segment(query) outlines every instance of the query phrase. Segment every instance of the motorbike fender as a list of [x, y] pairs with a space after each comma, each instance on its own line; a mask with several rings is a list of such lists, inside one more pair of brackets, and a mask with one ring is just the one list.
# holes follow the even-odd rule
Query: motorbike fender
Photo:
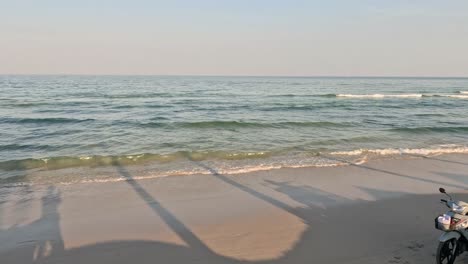
[[440, 243], [441, 242], [445, 242], [451, 239], [455, 238], [457, 241], [461, 236], [461, 234], [457, 232], [445, 232], [447, 233], [443, 233], [439, 238]]

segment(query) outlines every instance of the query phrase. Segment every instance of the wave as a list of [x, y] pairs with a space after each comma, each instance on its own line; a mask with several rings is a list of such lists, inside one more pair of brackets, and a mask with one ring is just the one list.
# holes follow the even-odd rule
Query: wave
[[331, 97], [336, 97], [336, 95], [331, 93], [332, 94], [281, 94], [271, 95], [267, 97]]
[[154, 109], [161, 108], [171, 108], [175, 106], [168, 104], [163, 105], [161, 104], [142, 104], [140, 105], [118, 105], [111, 107], [114, 109], [125, 109], [142, 108], [156, 108]]
[[179, 151], [167, 154], [156, 154], [148, 153], [129, 155], [114, 155], [106, 156], [102, 155], [84, 156], [64, 156], [41, 158], [33, 158], [17, 160], [12, 160], [0, 162], [0, 170], [7, 171], [19, 171], [35, 169], [44, 170], [55, 170], [68, 168], [85, 167], [126, 166], [130, 165], [159, 164], [158, 166], [180, 162], [199, 162], [208, 161], [213, 162], [217, 161], [224, 165], [230, 164], [225, 162], [233, 162], [232, 164], [237, 164], [242, 161], [262, 160], [250, 166], [279, 164], [283, 167], [289, 167], [298, 165], [317, 166], [327, 166], [331, 164], [330, 161], [324, 163], [322, 159], [327, 159], [327, 155], [348, 156], [359, 156], [371, 154], [382, 156], [407, 154], [422, 155], [432, 155], [458, 153], [468, 153], [468, 146], [456, 145], [450, 144], [427, 148], [396, 148], [374, 149], [359, 149], [347, 151], [305, 150], [293, 153], [286, 149], [279, 151], [263, 151], [241, 152], [219, 151]]
[[[214, 151], [210, 152], [179, 152], [166, 155], [147, 154], [120, 156], [93, 156], [71, 157], [60, 157], [11, 161], [0, 163], [0, 170], [6, 171], [0, 179], [0, 185], [66, 184], [85, 183], [98, 183], [122, 181], [127, 179], [114, 172], [116, 167], [128, 167], [135, 179], [147, 179], [171, 176], [202, 174], [206, 175], [215, 173], [224, 174], [239, 174], [251, 172], [287, 168], [316, 167], [326, 167], [346, 165], [345, 162], [324, 158], [314, 154], [296, 156], [290, 153], [256, 152], [227, 152]], [[23, 170], [32, 170], [25, 176]], [[79, 169], [72, 172], [70, 168], [79, 167]], [[54, 171], [52, 170], [67, 169], [67, 171]], [[87, 170], [82, 168], [92, 169]]]
[[3, 107], [20, 108], [25, 108], [50, 107], [55, 107], [59, 106], [64, 107], [74, 107], [76, 106], [91, 105], [95, 103], [91, 101], [66, 101], [68, 100], [53, 102], [55, 101], [41, 102], [31, 102], [15, 100], [11, 100], [11, 101], [2, 104]]
[[[223, 175], [242, 174], [254, 172], [274, 170], [285, 168], [298, 168], [313, 167], [317, 168], [332, 167], [347, 165], [347, 162], [337, 162], [332, 162], [321, 164], [262, 164], [238, 167], [226, 168], [213, 168], [202, 163], [192, 168], [166, 171], [157, 173], [131, 175], [133, 180], [145, 180], [175, 176], [202, 175], [222, 174]], [[11, 176], [7, 178], [0, 179], [0, 185], [9, 187], [32, 186], [38, 184], [54, 184], [67, 185], [87, 183], [108, 183], [128, 181], [128, 178], [117, 175], [94, 175], [91, 177], [83, 177], [80, 175], [69, 176], [55, 177], [37, 177]]]
[[464, 99], [468, 99], [468, 94], [460, 94], [456, 95], [452, 94], [434, 94], [430, 95], [427, 95], [427, 97], [433, 97], [431, 96], [438, 97], [442, 97], [455, 98]]
[[303, 96], [305, 95], [293, 94], [277, 94], [273, 95], [266, 96], [269, 97], [298, 97]]
[[42, 102], [15, 102], [11, 103], [3, 104], [3, 106], [11, 107], [22, 108], [29, 108], [41, 106], [45, 106], [50, 105], [50, 103]]
[[33, 144], [3, 144], [5, 145], [0, 145], [0, 150], [3, 151], [19, 151], [17, 150], [24, 151], [52, 151], [64, 149], [69, 148], [75, 148], [81, 146], [78, 144], [62, 144], [59, 146], [48, 145], [40, 144], [35, 145]]
[[458, 126], [454, 127], [415, 127], [411, 128], [407, 127], [403, 128], [394, 128], [389, 130], [392, 131], [396, 132], [413, 133], [417, 133], [415, 134], [422, 133], [429, 133], [427, 132], [440, 133], [451, 132], [453, 133], [466, 132], [468, 131], [468, 127], [462, 126]]
[[315, 111], [323, 109], [338, 109], [349, 110], [352, 106], [343, 101], [337, 100], [336, 101], [332, 101], [324, 103], [299, 104], [279, 104], [268, 106], [261, 106], [252, 109], [255, 111], [269, 112], [282, 111]]
[[336, 94], [336, 97], [353, 98], [419, 98], [423, 97], [423, 94]]
[[[460, 94], [336, 94], [335, 96], [339, 98], [339, 97], [344, 98], [350, 98], [361, 99], [368, 98], [372, 99], [393, 98], [402, 98], [415, 99], [429, 97], [444, 97], [449, 98], [468, 99], [468, 92], [461, 91]], [[325, 95], [323, 96], [327, 96], [329, 95]]]
[[[409, 155], [414, 156], [431, 156], [456, 153], [461, 154], [468, 154], [468, 147], [457, 145], [443, 145], [429, 148], [413, 148], [358, 149], [349, 151], [338, 151], [332, 152], [323, 150], [294, 152], [290, 152], [286, 150], [274, 152], [242, 152], [212, 151], [200, 152], [181, 151], [169, 154], [146, 154], [110, 156], [53, 157], [40, 159], [29, 159], [0, 162], [0, 171], [4, 171], [4, 176], [0, 178], [0, 184], [47, 184], [51, 183], [66, 184], [82, 183], [86, 182], [95, 183], [122, 181], [127, 179], [113, 173], [114, 167], [125, 166], [134, 171], [135, 179], [147, 179], [170, 176], [219, 173], [224, 174], [239, 174], [252, 172], [285, 168], [324, 167], [345, 166], [351, 164], [361, 164], [380, 157]], [[71, 173], [65, 173], [61, 171], [53, 172], [53, 170], [77, 168], [81, 169]], [[98, 168], [107, 167], [102, 170], [92, 171], [83, 170], [82, 168]], [[17, 175], [23, 175], [25, 170], [32, 170], [26, 177]]]
[[468, 147], [464, 146], [448, 145], [441, 145], [441, 146], [430, 148], [401, 148], [371, 149], [360, 149], [348, 151], [343, 151], [331, 152], [330, 154], [334, 155], [357, 156], [368, 154], [374, 154], [382, 156], [397, 155], [413, 155], [428, 156], [444, 154], [463, 154], [468, 153]]
[[421, 113], [419, 114], [414, 114], [414, 116], [423, 117], [444, 117], [447, 115], [436, 113]]
[[426, 97], [444, 97], [455, 98], [468, 99], [468, 91], [459, 91], [458, 94], [446, 94], [424, 93], [417, 93], [385, 94], [377, 94], [379, 93], [373, 94], [311, 94], [307, 95], [299, 94], [286, 94], [272, 95], [269, 97], [313, 97], [336, 98], [353, 98], [357, 99], [362, 98], [378, 99], [383, 98], [403, 98], [414, 99]]
[[142, 123], [141, 125], [145, 127], [159, 127], [182, 128], [200, 129], [217, 128], [223, 129], [250, 128], [280, 128], [303, 127], [314, 127], [318, 128], [335, 127], [349, 127], [355, 125], [351, 123], [339, 123], [322, 121], [312, 122], [287, 122], [265, 123], [250, 122], [232, 121], [200, 121], [198, 122], [178, 122], [166, 123], [156, 122]]
[[94, 121], [94, 119], [85, 119], [65, 118], [0, 118], [0, 123], [8, 123], [27, 124], [31, 123], [38, 124], [54, 124], [73, 123], [77, 123]]
[[271, 156], [272, 152], [237, 152], [215, 151], [180, 151], [169, 154], [154, 154], [148, 153], [129, 155], [116, 155], [106, 156], [98, 155], [73, 157], [69, 156], [51, 157], [45, 158], [14, 160], [0, 162], [0, 170], [8, 171], [17, 170], [42, 169], [53, 170], [78, 167], [95, 167], [121, 165], [137, 165], [152, 162], [166, 163], [181, 160], [201, 161], [210, 159], [219, 160], [237, 160], [263, 158]]
[[83, 93], [76, 93], [71, 95], [80, 98], [95, 98], [100, 99], [98, 98], [107, 99], [130, 99], [149, 98], [163, 98], [174, 97], [174, 94], [163, 92], [158, 93], [158, 92], [139, 93], [123, 94], [110, 94], [90, 93], [87, 92]]

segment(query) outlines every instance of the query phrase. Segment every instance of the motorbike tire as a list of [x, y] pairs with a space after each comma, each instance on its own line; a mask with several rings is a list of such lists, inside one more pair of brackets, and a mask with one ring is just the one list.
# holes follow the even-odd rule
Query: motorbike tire
[[455, 239], [451, 239], [449, 240], [444, 242], [440, 242], [438, 248], [437, 247], [436, 262], [438, 264], [453, 264], [457, 256], [457, 251], [456, 253], [457, 247], [457, 240]]

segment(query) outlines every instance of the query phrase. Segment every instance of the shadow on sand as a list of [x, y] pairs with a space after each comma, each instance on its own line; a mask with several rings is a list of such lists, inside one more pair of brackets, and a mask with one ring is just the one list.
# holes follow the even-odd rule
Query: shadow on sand
[[[344, 163], [350, 166], [356, 167], [362, 169], [373, 171], [385, 174], [396, 176], [413, 180], [427, 183], [434, 184], [436, 187], [441, 186], [446, 186], [455, 188], [459, 189], [463, 187], [463, 186], [458, 185], [440, 181], [433, 180], [431, 179], [421, 178], [413, 176], [395, 172], [387, 170], [376, 168], [361, 164], [357, 164], [344, 159], [342, 159], [335, 157], [325, 155], [321, 155], [321, 157], [323, 157], [327, 159]], [[468, 190], [465, 186], [464, 190]]]
[[[15, 225], [11, 226], [5, 230], [0, 229], [0, 242], [10, 244], [3, 246], [7, 247], [13, 244], [15, 248], [7, 254], [2, 255], [2, 263], [46, 263], [48, 259], [64, 252], [64, 244], [60, 229], [60, 216], [58, 209], [61, 202], [61, 195], [58, 189], [53, 186], [49, 186], [46, 190], [40, 193], [40, 215], [39, 219], [25, 225]], [[19, 188], [17, 203], [12, 207], [16, 210], [13, 214], [19, 216], [27, 215], [35, 194], [29, 187]], [[0, 218], [4, 216], [3, 212], [3, 203], [0, 207]], [[39, 232], [46, 235], [41, 235], [41, 240], [36, 239]]]
[[[248, 261], [224, 257], [211, 250], [207, 245], [167, 208], [142, 186], [140, 182], [133, 179], [128, 170], [116, 161], [114, 165], [131, 189], [185, 242], [187, 246], [180, 246], [168, 243], [141, 241], [116, 241], [96, 244], [65, 250], [60, 231], [60, 216], [57, 209], [61, 201], [60, 194], [55, 187], [50, 187], [42, 200], [42, 214], [40, 219], [26, 226], [14, 227], [0, 231], [0, 242], [13, 235], [18, 236], [18, 232], [23, 233], [22, 241], [18, 241], [17, 248], [0, 255], [7, 263], [99, 263], [103, 264], [136, 263], [198, 263], [202, 264], [239, 263], [285, 264], [300, 263], [347, 263], [347, 259], [363, 260], [369, 255], [403, 245], [413, 237], [426, 237], [428, 231], [432, 231], [432, 220], [434, 216], [434, 205], [440, 196], [434, 195], [407, 195], [403, 198], [390, 199], [377, 202], [361, 201], [352, 201], [347, 198], [308, 186], [299, 186], [289, 182], [266, 180], [265, 184], [280, 193], [303, 205], [302, 207], [293, 207], [286, 203], [265, 194], [258, 190], [240, 183], [233, 177], [223, 175], [201, 162], [192, 161], [210, 172], [213, 176], [228, 185], [288, 213], [302, 220], [307, 227], [291, 249], [278, 258], [264, 261]], [[49, 239], [41, 241], [35, 240], [36, 232], [50, 227], [47, 231]], [[385, 191], [367, 188], [361, 189], [371, 195], [387, 196]], [[384, 172], [419, 181], [423, 179], [390, 172]], [[420, 220], [429, 222], [428, 226], [419, 224]], [[353, 203], [353, 206], [342, 206], [343, 202]], [[397, 226], [390, 232], [385, 227]], [[467, 199], [467, 195], [460, 195], [460, 199]], [[387, 263], [389, 259], [381, 259], [381, 263]], [[363, 223], [352, 226], [346, 223]], [[415, 221], [415, 225], [408, 224], [408, 221]], [[354, 243], [356, 237], [359, 237], [359, 243]], [[418, 248], [413, 254], [421, 254]], [[332, 254], [338, 250], [340, 254]], [[37, 228], [39, 224], [45, 227]], [[381, 172], [379, 169], [369, 168]]]
[[445, 159], [438, 157], [433, 157], [421, 155], [411, 154], [406, 154], [404, 155], [411, 156], [426, 159], [432, 160], [445, 162], [450, 163], [462, 165], [464, 165], [468, 166], [468, 163], [457, 161]]

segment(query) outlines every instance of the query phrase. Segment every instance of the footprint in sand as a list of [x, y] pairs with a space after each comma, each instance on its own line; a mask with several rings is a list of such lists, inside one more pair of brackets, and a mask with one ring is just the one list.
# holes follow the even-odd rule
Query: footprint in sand
[[394, 256], [393, 259], [392, 259], [387, 262], [391, 263], [395, 263], [410, 264], [410, 262], [409, 261], [405, 261], [401, 258], [403, 257], [398, 256]]
[[416, 241], [412, 241], [410, 245], [407, 246], [407, 248], [413, 251], [418, 251], [423, 248], [424, 248], [424, 244], [420, 243], [419, 243]]
[[[408, 259], [408, 256], [412, 256], [414, 254], [410, 253], [407, 257], [408, 252], [407, 248], [408, 249], [412, 252], [417, 252], [424, 248], [424, 244], [421, 243], [417, 241], [411, 241], [406, 245], [404, 245], [401, 249], [394, 252], [395, 256], [387, 262], [390, 263], [394, 263], [409, 264], [410, 262], [402, 257], [402, 255], [403, 255], [407, 256], [404, 258]], [[406, 251], [407, 253], [404, 252]]]
[[394, 256], [393, 259], [392, 259], [387, 262], [392, 263], [401, 263], [401, 257], [399, 256]]

